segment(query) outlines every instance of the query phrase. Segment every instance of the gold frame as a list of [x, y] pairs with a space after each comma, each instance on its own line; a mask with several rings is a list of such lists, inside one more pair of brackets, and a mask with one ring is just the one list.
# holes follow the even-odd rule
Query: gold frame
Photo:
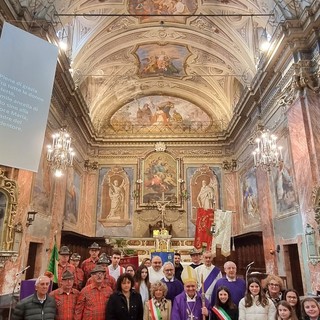
[[7, 178], [4, 171], [0, 167], [0, 190], [5, 196], [7, 200], [2, 233], [0, 240], [0, 247], [2, 251], [13, 251], [15, 232], [15, 228], [14, 223], [16, 214], [17, 206], [17, 186], [15, 181]]
[[[138, 186], [137, 199], [137, 209], [144, 209], [152, 207], [157, 208], [157, 202], [162, 200], [169, 201], [168, 207], [175, 207], [182, 208], [181, 187], [181, 160], [176, 158], [171, 153], [159, 151], [154, 151], [146, 155], [144, 159], [140, 159], [139, 164], [139, 171], [138, 175], [139, 179], [137, 182]], [[151, 174], [149, 171], [154, 161], [158, 161], [166, 164], [165, 179], [170, 178], [171, 187], [167, 189], [169, 182], [159, 185], [158, 189], [154, 188], [154, 193], [147, 191], [148, 187], [146, 186], [148, 178]], [[150, 185], [153, 183], [149, 180]], [[149, 197], [149, 200], [145, 200]]]

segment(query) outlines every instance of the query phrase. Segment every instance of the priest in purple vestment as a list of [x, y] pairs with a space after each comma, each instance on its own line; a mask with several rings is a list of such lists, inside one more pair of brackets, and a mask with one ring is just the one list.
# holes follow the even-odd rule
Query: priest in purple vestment
[[181, 293], [174, 299], [171, 316], [171, 319], [178, 320], [202, 320], [204, 315], [208, 319], [210, 311], [210, 306], [209, 302], [206, 298], [201, 296], [201, 294], [197, 292], [197, 277], [194, 269], [189, 266], [184, 268], [181, 276], [184, 283], [184, 292]]

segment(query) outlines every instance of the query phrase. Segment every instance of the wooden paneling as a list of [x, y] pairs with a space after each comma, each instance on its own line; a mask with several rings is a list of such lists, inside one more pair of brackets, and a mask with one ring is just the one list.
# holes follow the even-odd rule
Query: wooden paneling
[[62, 231], [61, 238], [61, 246], [64, 245], [68, 246], [68, 247], [73, 254], [75, 252], [81, 255], [81, 262], [87, 258], [89, 257], [89, 251], [88, 247], [94, 242], [98, 243], [101, 247], [100, 254], [103, 252], [107, 253], [109, 256], [111, 253], [111, 246], [106, 244], [104, 238], [100, 237], [88, 237], [69, 231]]

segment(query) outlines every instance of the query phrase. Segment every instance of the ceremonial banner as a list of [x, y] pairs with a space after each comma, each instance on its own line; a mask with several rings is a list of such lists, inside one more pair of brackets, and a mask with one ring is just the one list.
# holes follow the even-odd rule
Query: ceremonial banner
[[216, 256], [216, 246], [221, 247], [221, 254], [226, 257], [230, 255], [231, 253], [230, 247], [231, 245], [232, 220], [232, 211], [223, 211], [219, 209], [215, 211], [215, 215], [214, 219], [215, 223], [215, 231], [214, 237], [212, 240], [212, 246], [211, 250], [214, 256]]
[[206, 210], [202, 208], [198, 208], [197, 212], [196, 227], [195, 238], [194, 243], [194, 247], [198, 249], [201, 249], [202, 247], [206, 247], [206, 251], [211, 249], [212, 241], [212, 235], [210, 231], [212, 225], [214, 220], [214, 213], [213, 209], [208, 209]]

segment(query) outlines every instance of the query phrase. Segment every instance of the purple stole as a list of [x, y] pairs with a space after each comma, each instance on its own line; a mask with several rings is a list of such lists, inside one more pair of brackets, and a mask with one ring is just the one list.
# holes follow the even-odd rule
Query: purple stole
[[[207, 277], [204, 282], [204, 291], [206, 292], [212, 283], [218, 275], [220, 271], [220, 269], [216, 267], [214, 267], [214, 268]], [[202, 288], [198, 291], [201, 293], [202, 293]]]

